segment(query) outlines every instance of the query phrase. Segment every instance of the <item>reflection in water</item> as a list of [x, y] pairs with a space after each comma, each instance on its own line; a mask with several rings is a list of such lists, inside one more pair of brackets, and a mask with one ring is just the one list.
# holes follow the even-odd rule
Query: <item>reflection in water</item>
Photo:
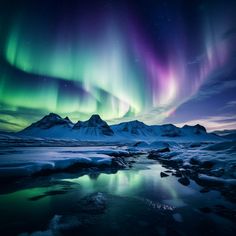
[[[80, 177], [59, 177], [55, 175], [44, 179], [44, 185], [41, 181], [41, 187], [35, 187], [17, 191], [12, 193], [0, 195], [0, 232], [6, 232], [6, 235], [16, 235], [23, 232], [31, 232], [53, 230], [50, 226], [53, 219], [57, 218], [69, 220], [65, 225], [70, 224], [70, 218], [83, 225], [79, 230], [84, 230], [85, 234], [93, 234], [110, 235], [110, 232], [117, 232], [117, 234], [136, 235], [141, 232], [146, 232], [147, 235], [173, 235], [177, 232], [184, 235], [189, 235], [193, 230], [197, 221], [196, 235], [207, 233], [218, 232], [225, 235], [230, 235], [235, 228], [232, 223], [228, 220], [220, 218], [212, 214], [205, 214], [198, 210], [203, 207], [226, 204], [217, 192], [211, 192], [203, 194], [199, 192], [200, 187], [191, 182], [189, 186], [184, 186], [179, 183], [175, 177], [170, 175], [164, 178], [159, 177], [161, 172], [166, 170], [158, 164], [151, 164], [147, 167], [142, 164], [137, 164], [133, 169], [127, 170], [121, 170], [111, 174], [95, 172], [84, 175]], [[95, 201], [90, 199], [91, 194], [93, 196], [102, 196], [105, 200], [102, 213], [94, 215], [90, 212], [85, 213], [83, 209], [92, 209], [94, 213], [100, 205]], [[94, 205], [83, 206], [84, 201], [87, 205], [91, 203]], [[38, 186], [36, 181], [34, 186]]]
[[[153, 189], [153, 192], [157, 194], [159, 193], [163, 193], [171, 199], [178, 199], [178, 192], [184, 192], [184, 194], [192, 194], [194, 191], [189, 188], [179, 186], [179, 183], [177, 183], [175, 178], [171, 176], [167, 178], [160, 178], [160, 172], [166, 169], [158, 165], [150, 165], [149, 169], [137, 170], [121, 170], [114, 174], [108, 174], [102, 173], [95, 177], [94, 179], [94, 175], [85, 175], [81, 177], [69, 179], [63, 179], [63, 181], [66, 181], [79, 184], [81, 187], [83, 192], [91, 193], [97, 191], [104, 191], [108, 193], [117, 195], [126, 196], [135, 196], [139, 195], [143, 193], [147, 190]], [[185, 190], [181, 190], [182, 187]]]

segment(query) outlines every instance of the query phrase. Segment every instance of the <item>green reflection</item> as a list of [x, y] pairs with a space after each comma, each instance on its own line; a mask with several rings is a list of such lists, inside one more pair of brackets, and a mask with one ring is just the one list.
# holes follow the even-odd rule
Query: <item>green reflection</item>
[[49, 211], [50, 205], [50, 197], [46, 197], [39, 201], [30, 201], [29, 199], [32, 197], [38, 196], [42, 194], [48, 188], [31, 188], [33, 189], [29, 189], [17, 191], [13, 193], [8, 194], [0, 195], [0, 212], [4, 212], [4, 221], [9, 222], [13, 219], [21, 221], [25, 218], [30, 218], [33, 214], [37, 213], [37, 219], [42, 217]]
[[138, 170], [119, 171], [114, 174], [108, 174], [102, 173], [96, 178], [92, 178], [87, 175], [73, 179], [63, 179], [63, 181], [66, 181], [79, 184], [81, 187], [82, 191], [89, 193], [97, 191], [105, 191], [111, 194], [129, 196], [133, 195], [138, 196], [146, 187], [148, 191], [157, 191], [160, 189], [168, 194], [172, 198], [178, 198], [178, 195], [176, 191], [176, 182], [171, 178], [166, 178], [164, 179], [160, 178], [160, 172], [164, 170], [161, 166], [157, 165], [151, 167], [151, 169], [143, 170], [138, 171]]

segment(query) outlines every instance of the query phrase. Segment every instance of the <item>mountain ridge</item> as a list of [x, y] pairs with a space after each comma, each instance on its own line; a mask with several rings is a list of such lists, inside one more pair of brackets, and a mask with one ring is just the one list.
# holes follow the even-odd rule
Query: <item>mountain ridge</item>
[[102, 120], [100, 116], [97, 114], [92, 115], [87, 121], [79, 121], [74, 124], [68, 117], [64, 118], [54, 113], [50, 113], [19, 132], [17, 134], [21, 136], [28, 136], [44, 138], [70, 139], [87, 140], [106, 140], [110, 141], [119, 140], [145, 140], [168, 139], [175, 139], [177, 138], [199, 140], [212, 140], [221, 139], [218, 136], [207, 133], [206, 128], [198, 124], [194, 126], [186, 125], [180, 128], [172, 124], [154, 125], [148, 125], [140, 121], [136, 120], [121, 123], [113, 125], [108, 125], [106, 121]]

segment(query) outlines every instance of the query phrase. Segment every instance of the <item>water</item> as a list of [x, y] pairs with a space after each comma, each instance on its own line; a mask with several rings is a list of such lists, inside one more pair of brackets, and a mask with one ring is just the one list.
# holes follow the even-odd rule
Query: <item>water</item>
[[[148, 160], [143, 156], [139, 156], [132, 169], [126, 170], [120, 170], [115, 173], [107, 172], [92, 171], [85, 173], [61, 174], [24, 179], [20, 179], [6, 188], [1, 187], [0, 204], [0, 229], [1, 235], [17, 235], [21, 233], [31, 233], [40, 231], [41, 235], [89, 235], [209, 235], [234, 235], [236, 229], [235, 224], [230, 218], [221, 215], [215, 210], [208, 209], [217, 209], [217, 205], [223, 206], [229, 209], [235, 209], [235, 205], [227, 201], [216, 190], [205, 193], [200, 193], [201, 187], [193, 182], [188, 186], [181, 185], [174, 176], [160, 178], [160, 172], [167, 170], [155, 161]], [[92, 200], [94, 196], [98, 200], [98, 204]], [[102, 198], [101, 205], [98, 197]]]

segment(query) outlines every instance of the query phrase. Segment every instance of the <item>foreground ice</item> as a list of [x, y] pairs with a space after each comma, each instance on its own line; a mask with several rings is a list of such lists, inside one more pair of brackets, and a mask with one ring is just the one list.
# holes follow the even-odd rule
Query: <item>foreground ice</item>
[[[123, 145], [106, 146], [105, 142], [101, 146], [67, 147], [2, 147], [0, 150], [0, 176], [28, 176], [41, 171], [59, 171], [74, 167], [78, 168], [87, 167], [114, 167], [114, 164], [119, 162], [121, 166], [125, 165], [125, 157], [132, 156], [142, 153], [148, 155], [148, 159], [156, 159], [168, 165], [172, 165], [178, 163], [178, 168], [193, 169], [197, 169], [199, 173], [208, 174], [216, 177], [229, 178], [236, 178], [236, 142], [231, 141], [227, 142], [195, 142], [179, 143], [172, 141], [156, 141], [151, 143], [143, 142], [144, 141]], [[124, 159], [117, 161], [120, 157]]]
[[[166, 230], [164, 235], [190, 235], [196, 224], [199, 224], [196, 235], [218, 235], [234, 235], [235, 229], [231, 226], [235, 223], [236, 181], [236, 142], [195, 142], [179, 143], [172, 141], [139, 142], [123, 145], [117, 145], [109, 146], [105, 144], [91, 147], [92, 143], [83, 147], [6, 147], [0, 149], [0, 168], [1, 180], [18, 175], [23, 176], [15, 181], [5, 181], [9, 186], [1, 185], [2, 197], [2, 215], [6, 219], [4, 223], [12, 220], [12, 215], [6, 216], [5, 209], [9, 209], [12, 203], [15, 212], [22, 217], [22, 210], [21, 205], [25, 205], [31, 209], [25, 224], [22, 228], [15, 223], [18, 233], [22, 233], [21, 236], [52, 235], [70, 235], [61, 232], [76, 232], [76, 236], [84, 230], [92, 235], [97, 234], [105, 235], [109, 228], [109, 233], [119, 229], [119, 235], [125, 232], [133, 232], [128, 235], [139, 235], [140, 229], [144, 228], [148, 235], [153, 235], [154, 228], [157, 235], [162, 235], [162, 229]], [[126, 169], [120, 170], [114, 169], [114, 161], [118, 161]], [[39, 173], [46, 170], [49, 176], [23, 177]], [[29, 228], [33, 212], [37, 212], [34, 217], [35, 227]], [[42, 208], [41, 204], [45, 204], [44, 213], [39, 220]], [[47, 215], [48, 207], [52, 209], [53, 214]], [[167, 231], [171, 227], [179, 233]], [[9, 231], [14, 230], [11, 223], [8, 227]], [[113, 228], [113, 223], [120, 228]], [[99, 231], [101, 224], [104, 228]], [[64, 172], [57, 174], [52, 174], [56, 172]], [[18, 205], [14, 204], [16, 198]], [[72, 169], [72, 173], [66, 173]], [[138, 227], [129, 227], [133, 225]]]
[[26, 148], [22, 147], [6, 148], [1, 148], [0, 155], [0, 177], [29, 176], [33, 174], [45, 171], [49, 172], [62, 171], [68, 169], [76, 168], [103, 167], [115, 167], [125, 165], [119, 157], [121, 155], [126, 155], [129, 153], [127, 151], [120, 149], [120, 150], [113, 146], [108, 147], [104, 146], [100, 147], [45, 147], [30, 147]]

